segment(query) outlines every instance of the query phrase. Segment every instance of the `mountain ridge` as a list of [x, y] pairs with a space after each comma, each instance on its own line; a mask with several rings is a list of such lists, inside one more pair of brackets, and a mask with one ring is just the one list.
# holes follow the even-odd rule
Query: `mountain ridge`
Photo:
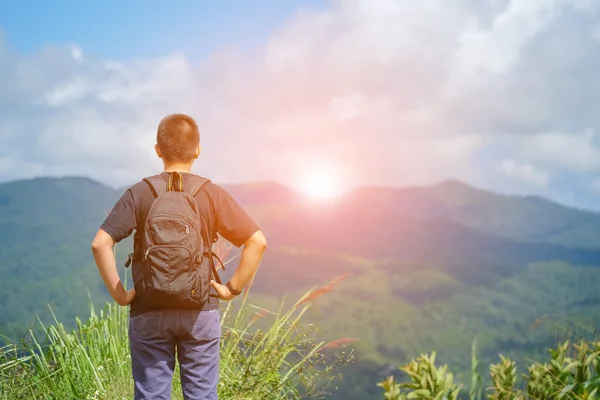
[[[364, 186], [329, 200], [311, 199], [295, 189], [275, 181], [263, 181], [229, 184], [217, 183], [226, 190], [262, 225], [274, 219], [279, 221], [304, 213], [318, 215], [336, 208], [353, 208], [358, 212], [370, 212], [372, 216], [403, 214], [425, 220], [446, 219], [483, 233], [524, 241], [545, 242], [573, 247], [600, 248], [600, 213], [590, 210], [581, 210], [540, 196], [507, 194], [489, 191], [458, 180], [445, 180], [432, 185], [398, 187], [388, 186]], [[126, 189], [114, 189], [92, 178], [79, 176], [41, 177], [0, 184], [0, 205], [9, 203], [11, 199], [2, 193], [21, 187], [33, 195], [33, 187], [42, 188], [83, 185], [91, 192], [115, 202]]]
[[[574, 207], [543, 196], [531, 194], [518, 194], [501, 192], [482, 188], [457, 179], [445, 179], [436, 183], [425, 185], [392, 186], [388, 185], [364, 185], [336, 196], [337, 200], [344, 199], [366, 191], [377, 191], [402, 192], [427, 190], [438, 192], [459, 191], [503, 198], [513, 200], [519, 199], [545, 203], [566, 209], [597, 215], [600, 215], [600, 211]], [[116, 192], [122, 193], [134, 184], [112, 187], [93, 178], [82, 175], [66, 175], [62, 176], [42, 176], [18, 179], [0, 182], [0, 187], [15, 184], [29, 182], [33, 183], [38, 182], [51, 181], [58, 182], [63, 181], [84, 182], [93, 184]], [[255, 181], [235, 183], [219, 182], [214, 182], [225, 189], [234, 191], [269, 190], [287, 191], [303, 198], [308, 198], [300, 191], [280, 182], [269, 180]]]

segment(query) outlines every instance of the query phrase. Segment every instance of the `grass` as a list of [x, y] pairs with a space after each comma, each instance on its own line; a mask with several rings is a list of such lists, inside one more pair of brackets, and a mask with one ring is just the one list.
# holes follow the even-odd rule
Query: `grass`
[[[237, 311], [231, 301], [222, 314], [223, 334], [221, 352], [221, 378], [219, 386], [219, 397], [227, 399], [298, 399], [307, 396], [317, 398], [327, 393], [335, 379], [334, 368], [352, 360], [352, 352], [340, 351], [338, 355], [335, 350], [347, 343], [348, 339], [327, 343], [317, 340], [318, 330], [302, 318], [312, 305], [307, 295], [288, 310], [273, 312], [241, 304]], [[127, 309], [109, 303], [99, 314], [90, 305], [90, 317], [85, 323], [77, 319], [77, 329], [68, 333], [59, 321], [44, 329], [46, 336], [43, 344], [33, 335], [19, 344], [13, 343], [0, 349], [0, 399], [131, 399], [133, 394], [127, 331]], [[182, 399], [177, 368], [173, 380], [173, 399]], [[267, 329], [253, 328], [260, 323]]]
[[[267, 310], [247, 303], [249, 288], [240, 299], [229, 302], [221, 312], [223, 332], [221, 347], [220, 380], [218, 390], [220, 399], [249, 400], [321, 398], [335, 388], [334, 382], [342, 376], [336, 374], [336, 369], [352, 361], [353, 353], [343, 348], [351, 339], [342, 339], [327, 343], [319, 339], [319, 329], [306, 321], [306, 314], [316, 298], [332, 289], [336, 281], [325, 287], [309, 291], [285, 311], [281, 308], [275, 311]], [[90, 317], [84, 322], [77, 318], [77, 328], [68, 332], [52, 312], [54, 323], [47, 327], [38, 319], [45, 336], [41, 340], [30, 330], [28, 336], [18, 343], [5, 338], [10, 344], [0, 348], [0, 400], [39, 399], [52, 400], [79, 399], [108, 399], [112, 400], [131, 399], [133, 395], [128, 335], [128, 310], [113, 302], [109, 303], [98, 314], [90, 300]], [[177, 366], [173, 378], [172, 399], [182, 399], [178, 370]]]

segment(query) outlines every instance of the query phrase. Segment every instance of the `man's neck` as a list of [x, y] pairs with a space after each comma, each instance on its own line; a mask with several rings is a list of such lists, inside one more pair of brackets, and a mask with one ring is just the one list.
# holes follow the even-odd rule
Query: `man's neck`
[[179, 165], [171, 165], [167, 167], [164, 168], [164, 172], [177, 172], [190, 173], [191, 171], [191, 165], [177, 164]]

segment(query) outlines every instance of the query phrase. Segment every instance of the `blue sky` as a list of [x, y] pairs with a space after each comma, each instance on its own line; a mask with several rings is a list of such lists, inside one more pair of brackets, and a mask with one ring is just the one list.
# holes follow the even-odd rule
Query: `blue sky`
[[0, 27], [8, 37], [10, 43], [22, 52], [30, 53], [49, 43], [59, 44], [76, 43], [87, 51], [106, 58], [127, 59], [138, 57], [158, 57], [170, 52], [182, 51], [192, 59], [201, 59], [224, 45], [234, 45], [250, 51], [265, 42], [271, 32], [301, 9], [307, 7], [319, 9], [327, 5], [327, 1], [307, 0], [263, 0], [243, 1], [221, 0], [217, 1], [195, 0], [146, 1], [142, 0], [71, 1], [59, 0], [53, 1], [30, 0], [26, 1], [0, 1]]
[[0, 182], [37, 176], [85, 175], [112, 186], [124, 186], [162, 167], [152, 150], [157, 122], [168, 112], [185, 112], [196, 118], [201, 129], [203, 152], [193, 171], [223, 183], [274, 180], [298, 189], [328, 187], [339, 192], [365, 185], [401, 186], [434, 184], [446, 179], [458, 179], [482, 188], [504, 193], [541, 195], [573, 206], [600, 209], [600, 43], [600, 2], [585, 0], [478, 0], [417, 2], [410, 0], [258, 1], [125, 1], [0, 1]]

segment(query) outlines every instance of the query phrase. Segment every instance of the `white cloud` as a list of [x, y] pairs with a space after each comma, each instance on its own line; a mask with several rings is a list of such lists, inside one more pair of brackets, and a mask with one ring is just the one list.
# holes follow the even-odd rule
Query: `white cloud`
[[0, 173], [7, 171], [11, 164], [11, 158], [9, 157], [0, 157]]
[[467, 158], [477, 150], [483, 147], [488, 142], [487, 138], [481, 135], [465, 135], [461, 136], [441, 139], [433, 142], [433, 144], [436, 154], [442, 157], [447, 157], [455, 159], [463, 159]]
[[[103, 60], [74, 45], [48, 47], [32, 55], [20, 55], [0, 39], [0, 158], [11, 160], [0, 169], [0, 180], [34, 174], [85, 174], [121, 186], [161, 167], [152, 150], [156, 126], [163, 114], [187, 111], [199, 121], [204, 151], [195, 170], [219, 181], [275, 179], [292, 184], [290, 177], [301, 176], [303, 167], [319, 160], [335, 160], [346, 173], [340, 176], [343, 186], [370, 183], [397, 185], [430, 182], [452, 176], [464, 179], [492, 172], [496, 161], [474, 165], [474, 157], [489, 146], [492, 138], [501, 134], [510, 140], [512, 153], [501, 154], [503, 172], [540, 187], [554, 168], [575, 171], [598, 171], [600, 159], [594, 137], [583, 134], [538, 134], [542, 132], [579, 132], [600, 126], [600, 88], [598, 43], [590, 33], [597, 29], [598, 2], [575, 0], [482, 2], [478, 0], [451, 1], [337, 0], [329, 10], [301, 12], [274, 32], [262, 49], [249, 56], [232, 49], [223, 49], [197, 65], [181, 54], [166, 54], [160, 58], [129, 61]], [[533, 165], [543, 166], [545, 173], [535, 169]]]
[[84, 61], [82, 49], [78, 46], [71, 46], [71, 55], [75, 61], [79, 62], [83, 62]]
[[600, 178], [598, 178], [592, 182], [592, 189], [596, 194], [600, 196]]
[[597, 135], [595, 131], [591, 130], [587, 130], [581, 133], [550, 133], [536, 134], [521, 140], [519, 152], [524, 157], [530, 160], [538, 161], [576, 172], [588, 172], [600, 170], [600, 147], [595, 145], [594, 140]]
[[82, 99], [88, 90], [86, 81], [83, 78], [75, 76], [70, 82], [60, 84], [53, 89], [44, 94], [43, 99], [48, 105], [54, 107], [76, 102]]
[[600, 24], [596, 24], [598, 25], [593, 26], [590, 32], [591, 36], [597, 41], [600, 42]]
[[499, 165], [500, 170], [508, 177], [535, 187], [546, 187], [548, 184], [548, 175], [529, 164], [521, 164], [511, 159], [504, 159]]
[[538, 1], [514, 0], [507, 3], [506, 8], [493, 18], [491, 24], [491, 29], [483, 28], [475, 21], [470, 21], [466, 28], [461, 34], [459, 38], [461, 45], [456, 58], [459, 65], [467, 76], [471, 75], [474, 69], [481, 67], [493, 73], [499, 74], [509, 71], [518, 60], [523, 47], [527, 44], [530, 39], [541, 31], [553, 20], [557, 17], [561, 1], [553, 0]]
[[329, 108], [334, 117], [340, 119], [350, 119], [354, 117], [360, 116], [364, 107], [365, 107], [363, 98], [359, 93], [348, 96], [342, 97], [336, 97], [332, 99], [329, 103]]

